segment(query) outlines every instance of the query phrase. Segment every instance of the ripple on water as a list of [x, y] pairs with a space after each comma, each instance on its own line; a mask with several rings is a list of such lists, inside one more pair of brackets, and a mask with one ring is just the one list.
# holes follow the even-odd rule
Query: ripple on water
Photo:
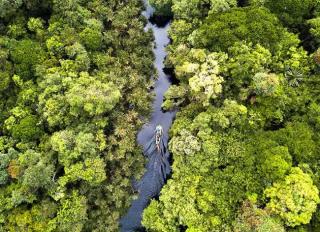
[[153, 51], [155, 55], [154, 65], [158, 73], [158, 78], [155, 84], [154, 93], [155, 91], [155, 98], [153, 104], [153, 109], [150, 121], [142, 127], [137, 137], [138, 143], [146, 149], [153, 141], [155, 127], [160, 124], [163, 128], [164, 135], [162, 147], [166, 150], [160, 154], [156, 152], [150, 155], [148, 163], [146, 167], [146, 172], [139, 183], [139, 194], [137, 199], [133, 201], [126, 215], [122, 218], [120, 223], [122, 232], [138, 231], [141, 227], [142, 212], [147, 206], [152, 198], [156, 197], [160, 192], [164, 184], [166, 177], [170, 173], [169, 154], [167, 150], [168, 134], [169, 130], [175, 116], [176, 112], [163, 112], [161, 108], [163, 100], [164, 94], [171, 85], [172, 77], [164, 72], [165, 65], [164, 64], [165, 57], [167, 56], [166, 47], [170, 42], [168, 35], [168, 30], [170, 26], [170, 22], [167, 22], [165, 26], [161, 27], [151, 23], [150, 19], [154, 13], [154, 9], [148, 4], [147, 0], [144, 0], [146, 10], [141, 13], [149, 20], [144, 30], [152, 29], [155, 38]]

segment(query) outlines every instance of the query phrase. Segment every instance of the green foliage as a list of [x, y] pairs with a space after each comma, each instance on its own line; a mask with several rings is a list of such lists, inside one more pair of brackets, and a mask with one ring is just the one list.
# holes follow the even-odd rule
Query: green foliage
[[190, 20], [188, 21], [193, 21], [203, 17], [207, 15], [207, 14], [226, 11], [233, 7], [237, 6], [237, 2], [234, 0], [204, 0], [182, 1], [177, 1], [173, 0], [173, 3], [172, 10], [176, 18]]
[[182, 0], [149, 0], [150, 4], [155, 8], [155, 15], [160, 16], [170, 17], [173, 15], [175, 19], [183, 21], [191, 22], [195, 24], [199, 24], [199, 18], [203, 18], [209, 14], [213, 13], [226, 11], [236, 6], [238, 1], [234, 0], [194, 0], [190, 1]]
[[242, 206], [239, 214], [236, 220], [235, 219], [235, 224], [233, 230], [236, 232], [249, 232], [247, 231], [254, 232], [284, 232], [286, 231], [280, 220], [270, 215], [270, 212], [266, 211], [267, 210], [260, 209], [250, 201], [245, 201]]
[[312, 18], [316, 12], [314, 11], [319, 7], [320, 1], [316, 0], [265, 0], [265, 6], [267, 7], [273, 12], [278, 15], [278, 16], [286, 25], [291, 26], [297, 26], [303, 24], [304, 20]]
[[0, 72], [0, 90], [1, 92], [7, 89], [8, 88], [11, 81], [11, 78], [9, 73], [7, 72]]
[[48, 224], [51, 218], [53, 218], [56, 212], [56, 207], [54, 203], [47, 200], [43, 200], [40, 204], [35, 205], [30, 209], [26, 209], [25, 207], [21, 207], [14, 210], [8, 217], [8, 223], [5, 227], [7, 231], [13, 232], [18, 231], [33, 231], [37, 232], [46, 231], [48, 228]]
[[225, 65], [227, 69], [227, 76], [230, 77], [227, 83], [231, 85], [228, 90], [236, 93], [235, 87], [237, 87], [239, 91], [246, 86], [250, 85], [254, 76], [259, 72], [264, 72], [269, 69], [270, 65], [272, 62], [272, 56], [269, 50], [265, 48], [260, 45], [253, 46], [252, 43], [247, 44], [245, 43], [238, 42], [228, 49], [228, 62], [226, 62], [222, 65]]
[[223, 54], [213, 53], [207, 54], [206, 50], [200, 49], [191, 49], [187, 56], [184, 60], [177, 62], [176, 71], [178, 78], [188, 83], [191, 95], [191, 97], [200, 102], [205, 106], [209, 104], [210, 100], [218, 98], [222, 91], [222, 84], [224, 80], [220, 75], [220, 62], [222, 63], [225, 58]]
[[248, 0], [247, 3], [248, 5], [257, 6], [263, 6], [266, 1], [267, 0]]
[[267, 96], [271, 96], [276, 94], [277, 93], [280, 86], [280, 79], [277, 75], [273, 74], [261, 73], [256, 73], [254, 77], [253, 78], [253, 85], [252, 87], [254, 91], [257, 95]]
[[0, 185], [3, 185], [7, 183], [9, 176], [8, 172], [7, 171], [7, 167], [9, 166], [10, 158], [8, 154], [4, 154], [0, 153], [1, 164], [0, 165]]
[[[193, 30], [193, 24], [184, 19], [182, 20], [178, 19], [173, 21], [169, 29], [169, 34], [172, 39], [173, 39], [173, 43], [182, 44], [184, 44], [188, 42], [188, 39], [189, 35]], [[172, 58], [171, 56], [170, 58]]]
[[66, 95], [66, 100], [70, 105], [71, 108], [70, 111], [71, 114], [77, 116], [83, 113], [87, 113], [92, 116], [95, 115], [100, 115], [109, 111], [113, 109], [118, 102], [121, 96], [119, 91], [114, 84], [110, 83], [102, 83], [98, 80], [96, 80], [85, 73], [81, 73], [80, 77], [76, 83], [72, 84], [70, 89]]
[[182, 104], [184, 103], [187, 93], [187, 87], [185, 86], [178, 86], [172, 85], [165, 94], [164, 99], [164, 103], [163, 101], [162, 108], [165, 110], [171, 110], [174, 108], [178, 107]]
[[24, 0], [13, 0], [15, 1], [7, 0], [1, 0], [0, 3], [0, 8], [1, 10], [0, 14], [0, 18], [4, 18], [9, 16], [14, 13], [15, 13], [16, 10], [22, 5], [23, 1]]
[[211, 8], [209, 14], [211, 13], [222, 12], [230, 10], [232, 8], [237, 6], [237, 1], [233, 0], [210, 0]]
[[173, 1], [172, 9], [175, 18], [182, 19], [193, 22], [193, 21], [198, 19], [199, 18], [204, 18], [207, 13], [209, 9], [208, 10], [208, 6], [209, 5], [205, 6], [209, 2], [204, 0], [199, 0], [185, 1], [187, 0], [181, 1], [177, 1]]
[[[179, 231], [179, 226], [185, 226], [192, 231], [213, 231], [217, 230], [228, 231], [232, 228], [228, 223], [233, 216], [236, 209], [236, 205], [246, 197], [246, 191], [254, 191], [255, 181], [253, 177], [253, 170], [250, 170], [250, 162], [243, 163], [245, 155], [240, 143], [228, 136], [221, 138], [211, 135], [204, 139], [201, 151], [194, 150], [191, 144], [187, 150], [188, 144], [184, 143], [184, 149], [188, 154], [176, 150], [174, 145], [170, 146], [175, 155], [174, 172], [173, 179], [169, 181], [162, 191], [159, 202], [152, 202], [144, 213], [143, 219], [143, 223], [148, 229], [159, 231]], [[175, 137], [170, 143], [177, 143]], [[228, 167], [219, 169], [220, 166], [226, 165]], [[229, 144], [224, 147], [224, 143]]]
[[265, 150], [260, 154], [259, 154], [261, 161], [260, 159], [261, 164], [260, 168], [261, 176], [265, 176], [264, 177], [269, 183], [273, 183], [275, 181], [283, 178], [292, 166], [292, 158], [289, 153], [287, 147], [277, 146], [269, 149]]
[[320, 17], [316, 17], [314, 18], [313, 18], [307, 21], [307, 23], [310, 25], [311, 29], [310, 27], [310, 32], [314, 38], [317, 44], [319, 44], [320, 40]]
[[222, 86], [223, 78], [219, 76], [219, 67], [216, 58], [215, 54], [210, 54], [206, 59], [205, 63], [200, 65], [199, 67], [194, 66], [186, 67], [187, 72], [193, 73], [196, 75], [189, 79], [189, 85], [192, 92], [194, 92], [196, 97], [202, 98], [205, 105], [209, 104], [210, 99], [214, 99], [218, 97], [218, 96], [222, 91]]
[[198, 48], [203, 47], [210, 49], [212, 51], [225, 51], [237, 42], [242, 41], [252, 42], [254, 44], [259, 44], [270, 50], [273, 53], [278, 52], [278, 50], [287, 49], [291, 46], [295, 46], [298, 44], [298, 40], [295, 35], [288, 33], [281, 25], [278, 19], [265, 8], [236, 8], [224, 13], [210, 15], [199, 28], [192, 33], [190, 39], [192, 45]]
[[189, 131], [185, 130], [183, 130], [180, 132], [180, 136], [178, 136], [174, 137], [171, 141], [171, 150], [177, 154], [181, 154], [190, 155], [200, 151], [201, 147], [200, 143], [196, 137], [192, 135]]
[[55, 132], [51, 138], [51, 144], [54, 151], [58, 152], [59, 158], [60, 163], [66, 166], [70, 165], [73, 162], [77, 160], [81, 156], [85, 158], [90, 157], [94, 157], [97, 152], [102, 148], [103, 144], [99, 144], [98, 135], [95, 138], [94, 134], [90, 133], [81, 132], [77, 134], [71, 130], [67, 130], [63, 131]]
[[72, 230], [78, 232], [82, 231], [82, 229], [87, 218], [87, 204], [86, 206], [87, 199], [83, 196], [79, 196], [79, 194], [75, 191], [73, 191], [71, 195], [63, 200], [61, 208], [59, 209], [57, 213], [57, 217], [50, 221], [49, 224], [49, 231], [65, 231]]
[[16, 74], [20, 76], [25, 80], [34, 78], [35, 71], [36, 67], [37, 64], [41, 64], [44, 60], [46, 55], [43, 49], [39, 43], [31, 40], [25, 39], [27, 40], [17, 41], [12, 44], [12, 49], [10, 53], [10, 56], [15, 65]]
[[102, 29], [103, 29], [100, 21], [95, 20], [91, 20], [87, 22], [87, 26], [80, 34], [80, 35], [82, 42], [88, 49], [93, 50], [97, 50], [101, 48], [102, 42], [102, 32], [101, 34]]
[[33, 150], [27, 150], [27, 151], [19, 156], [19, 165], [23, 170], [21, 174], [22, 187], [23, 186], [33, 189], [33, 190], [41, 188], [49, 188], [52, 183], [52, 178], [54, 171], [54, 167], [52, 164], [48, 164], [46, 159], [39, 153]]
[[[320, 40], [319, 1], [303, 0], [255, 0], [243, 1], [227, 0], [150, 0], [159, 16], [174, 17], [169, 32], [172, 42], [168, 47], [167, 66], [173, 69], [180, 83], [169, 88], [162, 106], [165, 110], [180, 109], [170, 132], [169, 148], [173, 156], [173, 175], [161, 192], [159, 200], [153, 200], [143, 214], [143, 224], [151, 231], [220, 231], [249, 231], [270, 232], [319, 230], [319, 148], [320, 111], [319, 102], [319, 51], [315, 52]], [[0, 231], [119, 231], [119, 219], [130, 205], [134, 194], [131, 184], [132, 178], [140, 178], [144, 169], [144, 160], [136, 141], [138, 130], [150, 110], [151, 96], [148, 91], [154, 71], [152, 67], [153, 57], [151, 46], [152, 34], [144, 31], [144, 22], [141, 13], [143, 6], [140, 0], [87, 1], [71, 0], [40, 1], [36, 0], [0, 0]], [[309, 26], [312, 38], [308, 36]]]
[[172, 14], [171, 8], [172, 6], [172, 0], [149, 0], [150, 5], [152, 5], [154, 7], [155, 11], [156, 14], [162, 16], [171, 16]]
[[30, 18], [27, 24], [29, 30], [35, 33], [37, 37], [41, 40], [44, 38], [45, 34], [45, 29], [44, 25], [45, 21], [40, 18]]
[[314, 133], [308, 124], [304, 123], [294, 122], [296, 123], [289, 123], [285, 128], [278, 131], [278, 141], [288, 147], [290, 153], [295, 161], [299, 163], [308, 163], [312, 164], [317, 158], [318, 154], [316, 150], [317, 145], [314, 139]]
[[267, 188], [265, 191], [266, 197], [270, 199], [266, 207], [274, 213], [279, 215], [284, 221], [288, 226], [295, 226], [303, 224], [307, 224], [311, 220], [312, 214], [316, 211], [317, 205], [320, 201], [319, 196], [319, 192], [316, 186], [313, 185], [313, 181], [309, 175], [304, 173], [300, 168], [292, 168], [289, 175], [285, 177], [284, 181], [274, 183], [272, 187]]
[[84, 162], [85, 163], [80, 162], [65, 168], [65, 175], [61, 178], [59, 179], [59, 183], [61, 186], [65, 186], [68, 182], [73, 181], [79, 180], [81, 179], [86, 181], [93, 185], [98, 185], [102, 183], [106, 178], [105, 169], [105, 164], [102, 159], [97, 158], [93, 159], [92, 159], [87, 158]]
[[40, 18], [30, 18], [28, 22], [28, 29], [31, 31], [36, 32], [40, 31], [44, 29], [44, 25], [43, 25], [44, 23], [42, 19]]
[[137, 132], [143, 123], [141, 119], [147, 116], [150, 110], [152, 96], [148, 95], [148, 88], [151, 84], [151, 77], [154, 73], [151, 41], [153, 36], [144, 30], [144, 19], [140, 16], [143, 9], [142, 2], [138, 0], [128, 1], [79, 1], [75, 0], [65, 1], [58, 0], [50, 1], [12, 1], [0, 0], [0, 151], [1, 155], [0, 170], [0, 231], [99, 231], [103, 230], [118, 231], [119, 219], [130, 205], [133, 195], [131, 181], [133, 177], [140, 178], [144, 169], [144, 158], [136, 141]]
[[33, 115], [31, 115], [23, 118], [20, 122], [13, 126], [12, 131], [12, 136], [17, 139], [20, 139], [26, 141], [36, 140], [39, 139], [42, 133], [42, 130], [41, 125], [39, 125], [37, 117]]
[[[170, 132], [169, 148], [173, 155], [173, 176], [164, 187], [158, 200], [153, 200], [144, 212], [142, 224], [150, 231], [244, 231], [276, 232], [281, 231], [317, 231], [319, 224], [317, 204], [319, 203], [318, 189], [319, 185], [319, 134], [319, 91], [319, 51], [311, 54], [319, 42], [318, 1], [283, 1], [261, 0], [237, 1], [242, 7], [235, 7], [235, 1], [174, 1], [170, 2], [174, 20], [169, 31], [172, 42], [168, 47], [166, 66], [173, 69], [180, 83], [168, 90], [163, 107], [167, 109], [178, 107], [179, 111]], [[313, 39], [308, 36], [306, 22], [310, 25]], [[157, 8], [161, 9], [163, 1], [157, 1]]]

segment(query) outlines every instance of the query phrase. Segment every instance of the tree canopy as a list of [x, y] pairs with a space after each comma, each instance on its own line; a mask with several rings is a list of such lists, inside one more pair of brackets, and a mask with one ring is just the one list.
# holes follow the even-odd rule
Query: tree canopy
[[0, 176], [0, 231], [105, 231], [117, 231], [119, 226], [119, 218], [124, 214], [135, 194], [131, 184], [133, 177], [139, 178], [143, 172], [144, 162], [140, 147], [136, 143], [136, 135], [143, 122], [141, 117], [146, 117], [150, 111], [151, 96], [147, 93], [154, 73], [153, 67], [152, 40], [150, 33], [144, 31], [145, 22], [141, 15], [143, 8], [142, 2], [138, 0], [128, 1], [117, 0], [107, 1], [78, 1], [74, 0], [32, 1], [22, 0], [14, 1], [0, 0]]
[[[172, 19], [168, 31], [171, 41], [167, 48], [165, 66], [176, 80], [164, 95], [162, 106], [164, 111], [177, 110], [177, 114], [169, 133], [168, 147], [172, 155], [172, 175], [157, 198], [144, 210], [142, 223], [147, 231], [164, 232], [205, 232], [209, 231], [238, 232], [311, 232], [320, 230], [319, 192], [320, 162], [320, 81], [320, 0], [149, 0], [155, 9], [155, 18]], [[137, 195], [132, 183], [143, 175], [145, 160], [137, 141], [137, 133], [151, 113], [153, 95], [150, 91], [156, 72], [154, 67], [153, 34], [145, 29], [146, 21], [142, 14], [143, 0], [88, 0], [0, 0], [0, 231], [60, 232], [71, 231], [119, 231], [119, 221]]]
[[152, 1], [160, 15], [164, 5], [174, 18], [169, 31], [172, 42], [167, 49], [169, 54], [166, 60], [166, 67], [172, 69], [179, 83], [171, 86], [165, 96], [163, 108], [167, 110], [178, 109], [178, 113], [170, 132], [170, 149], [174, 160], [172, 177], [161, 191], [159, 199], [154, 199], [143, 214], [143, 225], [150, 231], [233, 231], [242, 232], [315, 231], [319, 230], [319, 142], [318, 126], [319, 104], [319, 41], [318, 1], [237, 1], [173, 1]]

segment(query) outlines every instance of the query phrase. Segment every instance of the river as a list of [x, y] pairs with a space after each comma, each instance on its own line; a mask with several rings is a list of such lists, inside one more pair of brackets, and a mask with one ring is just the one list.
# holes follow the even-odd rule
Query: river
[[[138, 142], [144, 149], [153, 137], [156, 125], [161, 125], [163, 129], [164, 134], [163, 141], [165, 147], [168, 141], [168, 133], [176, 113], [177, 112], [163, 112], [161, 106], [163, 102], [164, 94], [171, 85], [171, 77], [164, 72], [164, 60], [167, 55], [166, 51], [166, 47], [170, 42], [168, 35], [168, 30], [170, 26], [170, 21], [165, 26], [161, 27], [154, 24], [150, 21], [150, 18], [153, 14], [154, 10], [146, 0], [144, 0], [145, 9], [142, 13], [144, 17], [148, 20], [145, 30], [147, 31], [151, 29], [155, 38], [153, 51], [155, 55], [154, 65], [159, 76], [155, 82], [154, 89], [155, 96], [153, 104], [152, 114], [149, 122], [143, 126], [138, 134], [137, 139]], [[133, 201], [127, 214], [122, 218], [120, 223], [122, 232], [131, 232], [141, 230], [141, 219], [144, 208], [149, 204], [151, 199], [159, 195], [161, 188], [163, 187], [165, 178], [170, 171], [170, 167], [168, 159], [169, 156], [167, 152], [161, 157], [158, 155], [151, 156], [146, 167], [146, 172], [140, 181], [140, 185], [138, 199]], [[164, 172], [163, 169], [167, 169]]]

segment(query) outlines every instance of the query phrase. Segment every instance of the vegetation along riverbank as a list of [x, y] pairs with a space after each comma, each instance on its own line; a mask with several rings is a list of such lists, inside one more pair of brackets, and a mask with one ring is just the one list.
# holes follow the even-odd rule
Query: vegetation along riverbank
[[166, 94], [166, 99], [163, 105], [164, 109], [179, 108], [177, 117], [171, 129], [169, 147], [173, 155], [173, 177], [162, 190], [159, 200], [154, 200], [144, 213], [143, 223], [149, 231], [258, 231], [262, 232], [295, 231], [320, 231], [318, 202], [319, 204], [319, 112], [319, 54], [320, 10], [319, 1], [301, 0], [251, 0], [245, 1], [225, 0], [150, 0], [159, 15], [174, 18], [169, 33], [173, 43], [168, 47], [167, 68], [174, 68], [179, 84], [171, 87]]
[[[148, 159], [143, 154], [143, 145], [158, 123], [162, 125], [164, 138], [162, 147], [167, 148], [172, 158], [171, 175], [167, 181], [163, 178], [158, 191], [163, 187], [159, 195], [152, 199], [142, 214], [142, 224], [147, 232], [314, 232], [320, 231], [319, 189], [320, 181], [320, 0], [149, 0], [155, 11], [153, 16], [140, 0], [0, 0], [0, 231], [20, 232], [116, 232], [120, 230], [120, 219], [125, 216], [139, 195], [139, 190], [133, 184], [146, 173]], [[162, 98], [156, 83], [157, 76], [169, 88]], [[166, 25], [169, 19], [171, 26], [151, 31], [151, 22]], [[175, 81], [171, 83], [163, 69], [171, 73]], [[171, 168], [167, 165], [161, 173], [167, 174]], [[161, 38], [165, 40], [156, 47]]]
[[0, 188], [0, 231], [117, 231], [119, 227], [119, 219], [130, 205], [134, 193], [131, 181], [134, 177], [139, 178], [143, 173], [145, 161], [141, 154], [142, 150], [136, 143], [137, 130], [143, 125], [142, 116], [148, 116], [151, 108], [152, 95], [148, 91], [151, 84], [151, 78], [155, 73], [153, 67], [152, 34], [144, 31], [145, 20], [141, 13], [144, 5], [138, 0], [84, 1], [72, 0], [68, 1], [52, 0], [36, 1], [19, 0], [13, 1], [1, 0], [0, 5]]

